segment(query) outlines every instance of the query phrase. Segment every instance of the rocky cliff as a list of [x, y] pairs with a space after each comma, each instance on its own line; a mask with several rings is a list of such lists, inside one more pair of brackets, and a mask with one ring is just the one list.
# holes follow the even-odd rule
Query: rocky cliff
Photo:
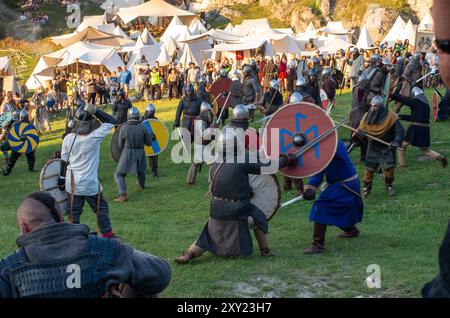
[[411, 19], [414, 23], [418, 23], [430, 10], [432, 4], [432, 0], [371, 0], [369, 4], [367, 1], [344, 0], [242, 0], [197, 0], [197, 2], [208, 1], [208, 10], [214, 10], [219, 11], [224, 10], [227, 18], [233, 21], [233, 16], [239, 16], [242, 18], [250, 18], [238, 13], [239, 9], [235, 5], [258, 6], [264, 9], [260, 12], [269, 12], [269, 18], [273, 18], [281, 20], [285, 22], [285, 27], [290, 26], [297, 32], [302, 32], [311, 21], [317, 27], [325, 25], [327, 21], [343, 21], [345, 27], [357, 29], [365, 22], [374, 38], [380, 39], [387, 33], [399, 14], [406, 20]]

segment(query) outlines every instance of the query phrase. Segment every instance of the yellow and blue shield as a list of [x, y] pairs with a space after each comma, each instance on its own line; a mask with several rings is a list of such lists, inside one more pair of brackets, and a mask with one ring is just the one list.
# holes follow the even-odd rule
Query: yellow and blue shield
[[144, 126], [150, 133], [154, 134], [155, 138], [151, 146], [146, 146], [144, 148], [146, 156], [154, 156], [160, 153], [167, 147], [169, 140], [169, 133], [168, 129], [165, 124], [161, 121], [156, 119], [149, 119], [142, 122]]
[[39, 137], [38, 132], [35, 127], [31, 124], [27, 123], [15, 123], [11, 128], [8, 133], [8, 138], [7, 138], [10, 148], [14, 151], [20, 153], [29, 153], [35, 150], [39, 143]]

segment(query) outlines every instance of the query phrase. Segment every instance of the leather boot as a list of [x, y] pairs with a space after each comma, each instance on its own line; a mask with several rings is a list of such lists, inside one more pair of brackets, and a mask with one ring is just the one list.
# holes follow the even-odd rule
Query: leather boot
[[203, 249], [195, 245], [193, 245], [187, 249], [183, 254], [176, 258], [175, 261], [178, 264], [186, 264], [188, 263], [195, 258], [199, 257], [203, 253]]
[[127, 195], [120, 195], [115, 199], [114, 200], [115, 202], [124, 203], [127, 201]]
[[364, 182], [363, 193], [363, 197], [367, 197], [371, 192], [372, 186], [372, 182]]
[[261, 256], [266, 257], [273, 256], [273, 255], [270, 251], [268, 244], [267, 236], [264, 232], [257, 228], [255, 228], [254, 231], [255, 237], [257, 241], [260, 251]]
[[335, 236], [338, 238], [353, 238], [358, 237], [360, 232], [356, 226], [350, 226], [352, 227], [341, 228], [342, 232], [339, 233]]
[[394, 178], [391, 178], [385, 177], [385, 186], [389, 196], [392, 197], [396, 195], [396, 193], [394, 189], [393, 188], [393, 184]]
[[303, 195], [304, 190], [304, 186], [303, 181], [302, 179], [293, 179], [293, 182], [295, 187], [297, 191], [297, 196]]
[[327, 227], [327, 225], [322, 224], [314, 222], [313, 234], [313, 238], [312, 245], [308, 248], [303, 251], [304, 254], [312, 254], [321, 253], [324, 249], [325, 235]]
[[286, 191], [291, 191], [292, 189], [292, 179], [288, 177], [284, 176], [283, 177], [284, 181], [283, 190]]

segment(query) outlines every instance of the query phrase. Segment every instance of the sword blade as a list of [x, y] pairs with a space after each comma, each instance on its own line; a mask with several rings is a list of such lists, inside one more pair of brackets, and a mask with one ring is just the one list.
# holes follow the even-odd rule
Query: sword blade
[[303, 199], [303, 196], [301, 195], [299, 196], [298, 196], [280, 205], [280, 208], [282, 208], [297, 202]]

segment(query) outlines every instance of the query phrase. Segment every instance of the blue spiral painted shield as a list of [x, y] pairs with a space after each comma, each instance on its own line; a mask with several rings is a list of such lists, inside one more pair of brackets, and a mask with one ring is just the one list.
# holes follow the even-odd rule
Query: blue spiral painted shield
[[7, 139], [11, 149], [16, 152], [21, 153], [29, 153], [35, 150], [39, 143], [39, 137], [38, 132], [35, 127], [31, 124], [27, 123], [15, 123], [11, 128], [8, 133], [8, 137]]

